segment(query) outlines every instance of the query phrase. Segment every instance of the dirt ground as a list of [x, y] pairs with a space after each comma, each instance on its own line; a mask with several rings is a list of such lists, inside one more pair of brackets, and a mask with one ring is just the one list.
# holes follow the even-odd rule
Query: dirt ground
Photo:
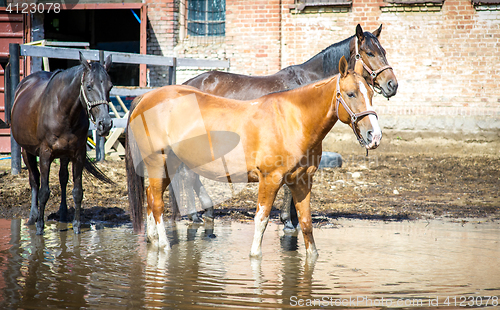
[[[500, 136], [496, 134], [463, 136], [459, 134], [386, 132], [379, 148], [369, 153], [368, 158], [347, 127], [331, 135], [324, 142], [324, 150], [337, 152], [342, 155], [344, 165], [340, 168], [328, 168], [319, 171], [315, 177], [311, 204], [315, 225], [323, 225], [338, 217], [349, 217], [392, 220], [445, 217], [463, 220], [474, 218], [500, 219]], [[126, 222], [128, 206], [124, 161], [120, 159], [107, 159], [100, 167], [117, 185], [104, 184], [88, 176], [84, 178], [84, 206], [87, 217], [99, 220], [113, 219]], [[0, 218], [27, 218], [30, 204], [30, 193], [27, 170], [16, 176], [10, 175], [10, 161], [3, 159], [0, 163]], [[257, 193], [257, 184], [250, 184], [234, 198], [216, 205], [216, 218], [251, 220], [255, 212]], [[57, 162], [52, 165], [50, 186], [51, 196], [46, 211], [46, 216], [58, 210], [60, 196], [60, 190], [57, 177], [58, 167]], [[280, 190], [272, 214], [273, 219], [277, 219], [282, 201], [282, 190]], [[73, 204], [71, 195], [72, 183], [68, 187], [68, 206]]]

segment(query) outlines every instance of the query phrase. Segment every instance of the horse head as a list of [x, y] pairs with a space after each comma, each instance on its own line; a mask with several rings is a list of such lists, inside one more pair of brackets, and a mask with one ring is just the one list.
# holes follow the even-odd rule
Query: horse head
[[397, 92], [398, 84], [396, 77], [386, 58], [386, 54], [385, 50], [381, 45], [378, 39], [382, 30], [382, 25], [372, 33], [363, 31], [359, 23], [356, 28], [355, 49], [355, 59], [363, 64], [364, 70], [363, 75], [367, 80], [371, 81], [372, 86], [376, 89], [380, 89], [381, 93], [387, 98], [394, 96]]
[[97, 132], [101, 136], [107, 136], [112, 126], [112, 121], [109, 115], [109, 109], [108, 102], [110, 101], [109, 96], [110, 91], [113, 86], [107, 71], [108, 71], [111, 65], [111, 54], [106, 59], [104, 65], [103, 65], [98, 62], [89, 63], [80, 52], [80, 61], [84, 68], [81, 79], [80, 99], [85, 108], [90, 119], [95, 123]]
[[[340, 75], [337, 81], [337, 97], [336, 108], [337, 118], [341, 121], [350, 125], [359, 142], [367, 149], [376, 149], [380, 143], [382, 137], [382, 133], [378, 121], [377, 115], [373, 109], [372, 104], [373, 91], [368, 85], [365, 79], [353, 70], [348, 70], [348, 64], [343, 56], [339, 63], [339, 69]], [[339, 108], [341, 104], [343, 108]]]

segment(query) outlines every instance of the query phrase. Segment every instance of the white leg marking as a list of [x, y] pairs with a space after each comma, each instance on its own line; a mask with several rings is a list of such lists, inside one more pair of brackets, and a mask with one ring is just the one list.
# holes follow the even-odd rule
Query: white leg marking
[[255, 215], [254, 224], [255, 222], [255, 228], [254, 237], [253, 241], [250, 255], [253, 256], [260, 256], [262, 255], [261, 246], [263, 235], [269, 220], [269, 217], [264, 217], [264, 210], [259, 206], [260, 211]]
[[159, 247], [164, 249], [165, 250], [170, 250], [170, 245], [168, 240], [164, 223], [163, 219], [163, 215], [161, 215], [160, 220], [160, 222], [156, 224], [157, 228], [159, 243]]
[[158, 241], [158, 231], [157, 229], [155, 220], [152, 211], [151, 213], [147, 215], [147, 240], [152, 244], [156, 244]]

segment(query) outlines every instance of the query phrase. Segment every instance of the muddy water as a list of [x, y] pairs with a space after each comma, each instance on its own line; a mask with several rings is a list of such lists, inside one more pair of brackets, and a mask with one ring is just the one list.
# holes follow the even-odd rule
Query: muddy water
[[215, 228], [177, 223], [177, 229], [168, 231], [172, 248], [169, 254], [149, 247], [142, 236], [134, 235], [130, 226], [113, 227], [93, 227], [76, 236], [62, 224], [47, 223], [44, 236], [35, 236], [33, 228], [27, 227], [19, 220], [0, 220], [0, 309], [86, 308], [91, 309], [191, 309], [220, 308], [254, 309], [261, 308], [295, 308], [302, 305], [312, 308], [392, 308], [425, 309], [438, 305], [450, 309], [465, 305], [497, 305], [500, 294], [500, 222], [458, 222], [441, 221], [393, 222], [388, 223], [356, 220], [340, 220], [334, 228], [317, 228], [314, 232], [320, 255], [315, 263], [306, 260], [302, 237], [284, 236], [280, 225], [270, 223], [264, 237], [262, 259], [248, 258], [253, 232], [253, 224], [216, 221]]

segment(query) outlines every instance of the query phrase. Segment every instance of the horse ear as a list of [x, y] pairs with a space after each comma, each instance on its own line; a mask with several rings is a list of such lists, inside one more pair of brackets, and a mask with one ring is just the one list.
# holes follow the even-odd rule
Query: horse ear
[[347, 61], [343, 55], [339, 62], [339, 71], [342, 77], [345, 77], [347, 75], [348, 69], [348, 65]]
[[361, 42], [364, 40], [364, 35], [362, 27], [361, 27], [359, 23], [356, 27], [356, 35], [360, 43]]
[[111, 54], [107, 56], [105, 60], [104, 67], [106, 71], [109, 71], [110, 68], [112, 63], [112, 56]]
[[382, 23], [379, 28], [371, 33], [376, 37], [379, 38], [380, 34], [382, 30]]
[[89, 64], [87, 60], [80, 51], [79, 53], [80, 61], [81, 65], [82, 63], [86, 69], [90, 71], [91, 69]]

